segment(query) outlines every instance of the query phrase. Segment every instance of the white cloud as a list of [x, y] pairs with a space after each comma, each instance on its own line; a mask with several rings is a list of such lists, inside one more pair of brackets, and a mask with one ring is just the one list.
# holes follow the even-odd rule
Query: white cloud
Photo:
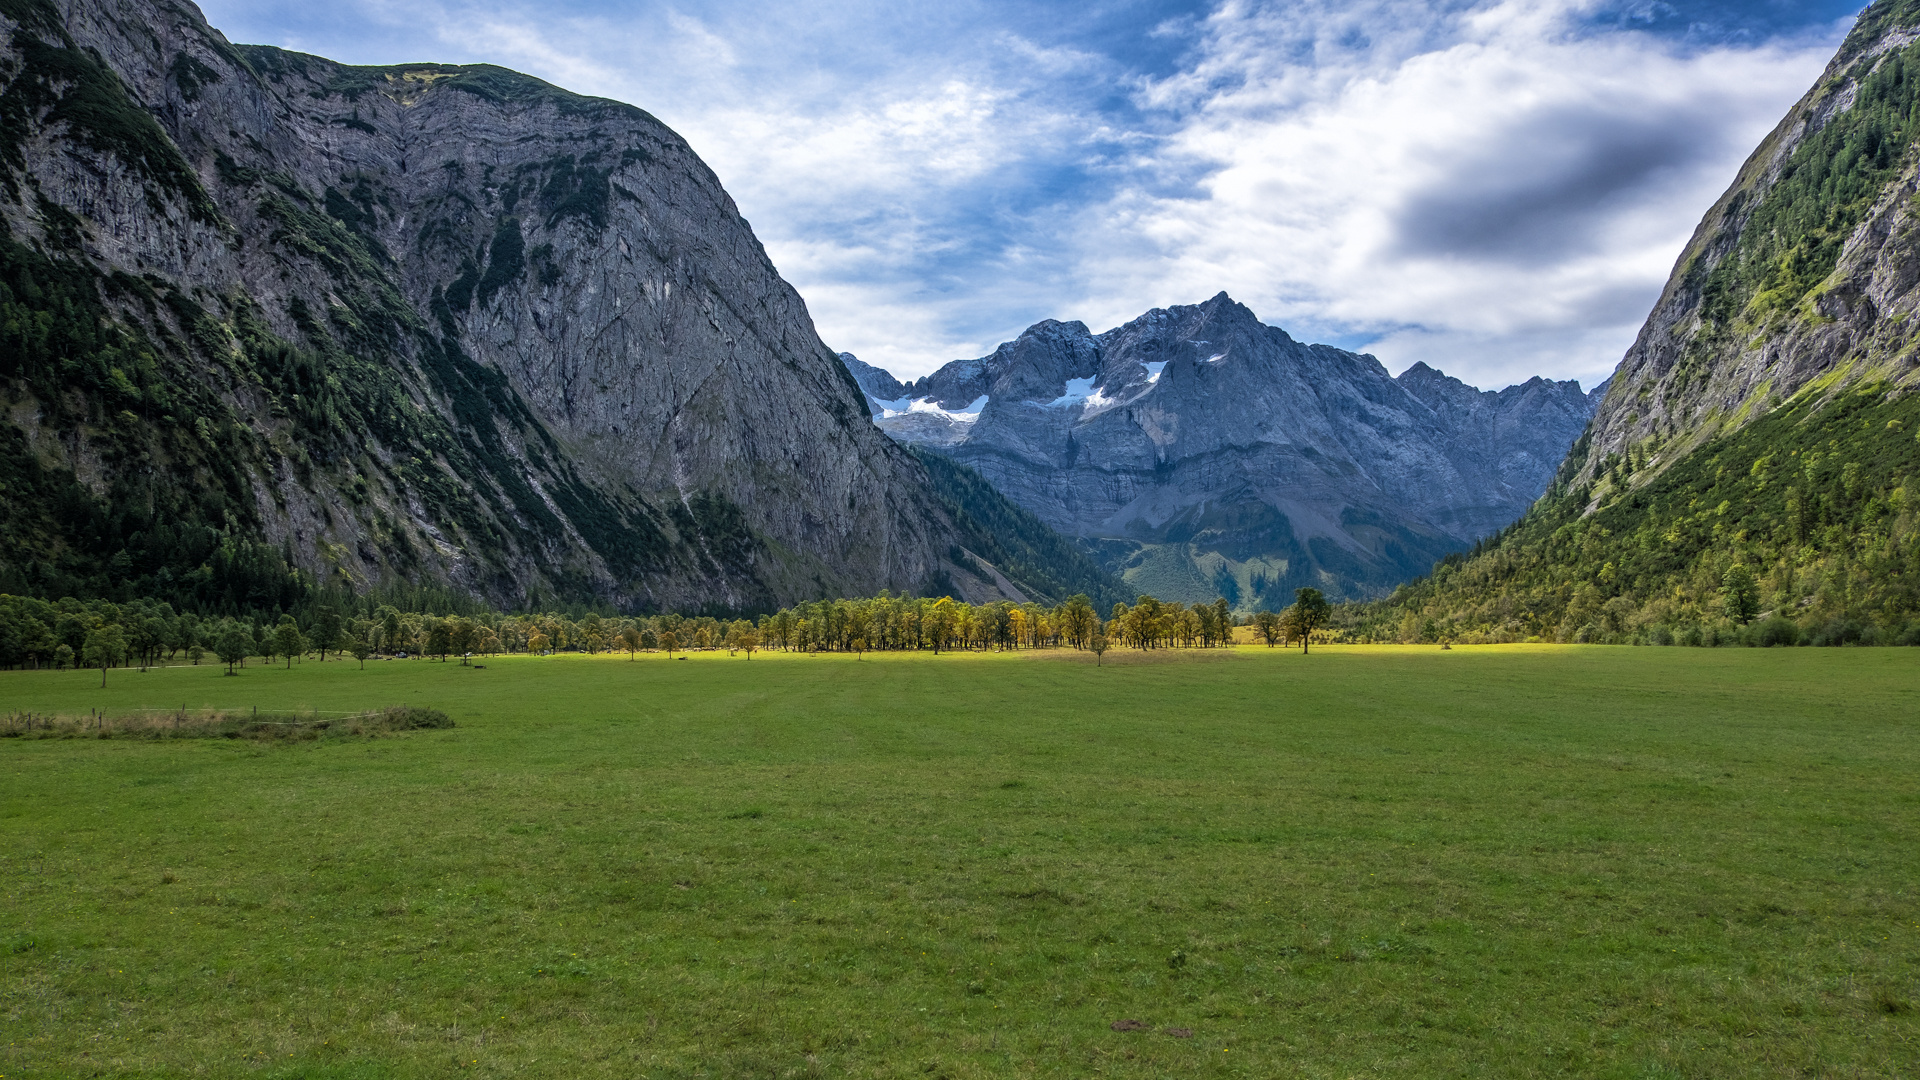
[[701, 19], [670, 9], [667, 13], [667, 23], [679, 39], [675, 46], [682, 51], [683, 63], [691, 59], [695, 64], [716, 65], [722, 67], [732, 67], [738, 64], [737, 53], [731, 43], [708, 27]]
[[1315, 64], [1301, 70], [1297, 12], [1227, 6], [1210, 22], [1200, 60], [1191, 70], [1142, 90], [1151, 105], [1182, 113], [1176, 132], [1137, 165], [1144, 175], [1199, 171], [1204, 177], [1193, 192], [1171, 197], [1130, 190], [1098, 212], [1083, 231], [1087, 305], [1104, 321], [1118, 320], [1156, 297], [1198, 298], [1224, 287], [1269, 321], [1374, 337], [1370, 348], [1396, 370], [1421, 359], [1467, 379], [1494, 386], [1539, 373], [1597, 382], [1618, 362], [1696, 221], [1732, 178], [1739, 163], [1820, 70], [1834, 42], [1683, 52], [1645, 34], [1572, 34], [1570, 5], [1513, 0], [1463, 14], [1421, 35], [1444, 43], [1409, 55], [1338, 54], [1324, 32], [1310, 42]]
[[[638, 4], [611, 11], [596, 0], [425, 0], [402, 13], [370, 0], [320, 10], [282, 0], [209, 0], [209, 15], [282, 30], [237, 38], [290, 42], [355, 63], [432, 59], [503, 62], [576, 90], [635, 102], [679, 130], [723, 179], [782, 271], [801, 290], [827, 343], [911, 378], [956, 357], [981, 355], [1041, 317], [1080, 318], [1100, 331], [1154, 306], [1197, 302], [1223, 289], [1298, 337], [1363, 346], [1397, 369], [1420, 359], [1483, 386], [1540, 374], [1596, 381], [1625, 350], [1691, 229], [1758, 140], [1815, 77], [1844, 28], [1819, 26], [1807, 39], [1704, 48], [1585, 20], [1597, 0], [1230, 0], [1103, 38], [1042, 35], [993, 1], [933, 9], [856, 0], [816, 6], [725, 0], [697, 7]], [[1125, 49], [1184, 49], [1175, 63], [1141, 66]]]

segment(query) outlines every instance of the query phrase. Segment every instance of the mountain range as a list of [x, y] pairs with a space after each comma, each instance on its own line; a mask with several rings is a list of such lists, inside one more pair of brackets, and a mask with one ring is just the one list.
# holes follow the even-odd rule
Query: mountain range
[[[152, 595], [207, 608], [282, 608], [304, 589], [429, 583], [512, 607], [572, 600], [636, 609], [755, 609], [812, 597], [904, 589], [982, 599], [1114, 586], [1097, 566], [982, 490], [959, 496], [869, 422], [855, 386], [716, 178], [683, 139], [639, 108], [577, 95], [502, 68], [429, 63], [359, 68], [273, 47], [232, 45], [189, 4], [163, 0], [6, 0], [0, 7], [0, 371], [10, 406], [0, 429], [0, 591], [44, 595]], [[1012, 581], [989, 552], [1026, 567], [1025, 585]]]
[[1042, 321], [985, 357], [956, 361], [909, 384], [843, 353], [878, 426], [893, 438], [961, 461], [1054, 529], [1084, 540], [1137, 591], [1190, 602], [1224, 594], [1239, 610], [1285, 605], [1302, 584], [1348, 599], [1379, 594], [1514, 521], [1546, 489], [1568, 449], [1587, 425], [1599, 392], [1541, 378], [1485, 393], [1420, 363], [1395, 378], [1373, 356], [1301, 343], [1222, 293], [1201, 304], [1158, 309], [1098, 335], [1079, 322]]
[[1297, 341], [1228, 297], [1153, 311], [1099, 335], [1078, 322], [1041, 322], [993, 352], [907, 383], [828, 348], [715, 176], [681, 138], [645, 112], [487, 65], [351, 66], [271, 47], [234, 45], [178, 0], [0, 0], [0, 593], [155, 598], [208, 611], [285, 611], [322, 589], [438, 588], [510, 608], [586, 602], [629, 610], [744, 610], [889, 588], [972, 600], [1228, 596], [1239, 610], [1281, 606], [1301, 584], [1364, 603], [1342, 615], [1351, 633], [1404, 640], [1700, 640], [1753, 624], [1774, 640], [1920, 640], [1920, 440], [1920, 0], [1882, 0], [1866, 9], [1821, 78], [1762, 144], [1697, 229], [1633, 347], [1603, 389], [1541, 379], [1484, 393], [1419, 363], [1394, 378], [1374, 357]]

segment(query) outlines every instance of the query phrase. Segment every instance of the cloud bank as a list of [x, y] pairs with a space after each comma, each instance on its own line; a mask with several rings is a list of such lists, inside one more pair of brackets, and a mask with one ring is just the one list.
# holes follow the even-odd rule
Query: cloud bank
[[981, 355], [1039, 318], [1081, 319], [1099, 331], [1156, 306], [1196, 302], [1224, 289], [1297, 337], [1374, 352], [1395, 372], [1419, 359], [1489, 389], [1538, 374], [1597, 383], [1626, 349], [1692, 228], [1765, 133], [1812, 82], [1844, 33], [1849, 7], [1817, 2], [1738, 5], [1550, 0], [1414, 3], [1403, 0], [1190, 3], [1123, 0], [1083, 5], [960, 3], [935, 10], [858, 1], [819, 6], [742, 0], [691, 7], [570, 0], [430, 0], [401, 10], [367, 0], [327, 6], [215, 0], [205, 10], [232, 38], [304, 49], [351, 62], [491, 61], [646, 108], [683, 133], [722, 178], [831, 345], [910, 378], [957, 357]]

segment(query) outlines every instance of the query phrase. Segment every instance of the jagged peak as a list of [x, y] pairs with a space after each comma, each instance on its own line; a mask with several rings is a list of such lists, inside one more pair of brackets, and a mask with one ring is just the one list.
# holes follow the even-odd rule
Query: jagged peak
[[[1063, 332], [1091, 336], [1088, 327], [1081, 320], [1063, 320], [1045, 319], [1030, 326], [1023, 330], [1016, 340], [1031, 337], [1047, 337], [1056, 336]], [[1012, 342], [1000, 344], [999, 349], [1007, 349]]]
[[1421, 381], [1430, 380], [1448, 380], [1456, 382], [1462, 381], [1448, 376], [1442, 370], [1432, 367], [1423, 361], [1417, 361], [1400, 374], [1396, 379]]

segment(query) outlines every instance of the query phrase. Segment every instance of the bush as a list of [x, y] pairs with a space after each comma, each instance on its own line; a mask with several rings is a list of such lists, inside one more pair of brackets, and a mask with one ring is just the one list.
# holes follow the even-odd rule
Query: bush
[[1658, 646], [1670, 646], [1675, 644], [1675, 637], [1668, 627], [1662, 625], [1651, 628], [1646, 638], [1650, 644]]
[[454, 722], [448, 715], [439, 710], [415, 706], [389, 706], [379, 713], [378, 726], [391, 730], [445, 729], [455, 727]]
[[1857, 621], [1845, 619], [1836, 619], [1813, 631], [1808, 635], [1810, 644], [1829, 647], [1862, 644], [1867, 628]]
[[1748, 634], [1750, 644], [1761, 647], [1790, 646], [1800, 644], [1800, 629], [1793, 621], [1777, 615], [1752, 625], [1749, 629]]

